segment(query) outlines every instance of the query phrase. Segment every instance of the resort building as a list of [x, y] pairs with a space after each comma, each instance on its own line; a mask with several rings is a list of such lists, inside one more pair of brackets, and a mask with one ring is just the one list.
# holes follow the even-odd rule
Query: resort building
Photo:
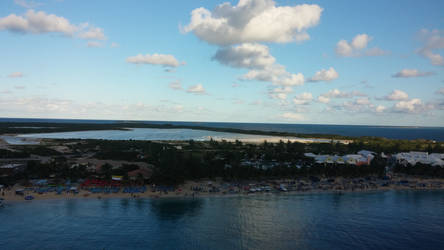
[[444, 167], [444, 154], [434, 153], [429, 154], [428, 152], [420, 152], [412, 151], [410, 152], [404, 152], [393, 155], [395, 158], [397, 163], [405, 166], [410, 165], [414, 166], [418, 163], [426, 164], [427, 165]]
[[312, 153], [306, 153], [304, 154], [305, 156], [310, 158], [314, 158], [315, 162], [315, 163], [322, 164], [343, 164], [358, 165], [356, 166], [363, 165], [370, 165], [370, 164], [374, 157], [374, 152], [364, 150], [360, 150], [357, 154], [348, 154], [343, 156], [333, 155], [320, 155], [322, 154], [317, 155]]

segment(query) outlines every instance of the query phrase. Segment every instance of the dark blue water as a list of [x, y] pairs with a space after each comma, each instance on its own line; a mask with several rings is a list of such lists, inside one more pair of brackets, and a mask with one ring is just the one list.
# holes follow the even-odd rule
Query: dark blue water
[[441, 249], [444, 245], [444, 191], [391, 191], [389, 192], [333, 194], [275, 195], [189, 199], [129, 200], [129, 199], [37, 201], [11, 204], [0, 210], [0, 249]]
[[[440, 141], [444, 141], [444, 127], [411, 127], [389, 126], [346, 125], [330, 125], [308, 124], [283, 124], [261, 123], [234, 123], [212, 122], [191, 122], [169, 121], [144, 121], [142, 122], [153, 124], [163, 124], [184, 125], [201, 126], [223, 128], [230, 128], [251, 130], [272, 131], [296, 133], [309, 134], [330, 134], [348, 136], [370, 136], [383, 137], [393, 139], [424, 139]], [[58, 122], [63, 123], [94, 123], [105, 124], [123, 122], [115, 120], [86, 120], [64, 119], [29, 119], [7, 118], [0, 118], [0, 122], [47, 122], [54, 123]]]

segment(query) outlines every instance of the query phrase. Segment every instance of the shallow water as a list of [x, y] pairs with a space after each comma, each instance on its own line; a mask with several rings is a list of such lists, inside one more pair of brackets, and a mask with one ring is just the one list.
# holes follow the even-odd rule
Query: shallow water
[[[431, 140], [444, 141], [444, 127], [396, 126], [383, 126], [361, 125], [338, 125], [316, 124], [286, 124], [264, 123], [240, 123], [218, 122], [191, 122], [169, 121], [136, 121], [149, 124], [170, 124], [177, 125], [200, 126], [222, 128], [232, 128], [248, 130], [252, 130], [273, 131], [295, 133], [310, 134], [333, 134], [347, 136], [371, 136], [384, 137], [394, 139], [426, 139]], [[41, 119], [23, 118], [0, 118], [0, 122], [32, 122], [55, 123], [82, 123], [103, 124], [118, 123], [122, 121], [114, 120], [85, 120], [63, 119]]]
[[222, 197], [218, 198], [137, 200], [124, 199], [36, 201], [9, 204], [0, 210], [0, 249], [171, 249], [346, 249], [441, 249], [444, 244], [444, 191], [390, 191], [388, 192], [334, 194], [264, 195], [242, 197]]
[[[201, 141], [210, 140], [210, 138], [217, 139], [235, 140], [250, 139], [272, 140], [281, 137], [232, 133], [189, 129], [167, 129], [145, 128], [136, 128], [129, 130], [108, 130], [86, 131], [71, 132], [49, 133], [42, 133], [18, 135], [22, 138], [39, 138], [62, 139], [95, 139], [118, 140], [160, 140], [164, 141], [179, 140], [190, 140]], [[311, 140], [327, 142], [330, 140], [315, 139]], [[295, 137], [287, 137], [290, 139]]]

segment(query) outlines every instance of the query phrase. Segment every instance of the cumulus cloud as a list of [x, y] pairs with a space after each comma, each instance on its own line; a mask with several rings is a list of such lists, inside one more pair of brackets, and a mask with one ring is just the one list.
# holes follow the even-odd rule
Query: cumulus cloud
[[216, 60], [222, 64], [233, 67], [238, 68], [264, 68], [273, 65], [276, 61], [274, 57], [270, 55], [269, 50], [267, 46], [255, 43], [245, 43], [240, 45], [229, 47], [224, 47], [219, 49], [213, 57], [213, 60]]
[[304, 77], [301, 73], [295, 74], [288, 72], [284, 66], [277, 63], [275, 58], [269, 53], [269, 48], [265, 45], [254, 43], [244, 43], [244, 44], [233, 46], [220, 48], [213, 57], [213, 60], [216, 60], [222, 64], [232, 67], [249, 69], [250, 70], [239, 79], [244, 80], [253, 80], [273, 83], [274, 85], [287, 86], [296, 86], [304, 84]]
[[428, 104], [424, 104], [420, 99], [416, 98], [414, 98], [414, 99], [402, 101], [397, 102], [394, 106], [394, 110], [398, 112], [409, 113], [419, 113], [427, 111], [433, 108], [433, 106]]
[[176, 90], [183, 90], [181, 82], [179, 80], [175, 80], [177, 81], [174, 81], [170, 83], [169, 83], [168, 87], [169, 85], [169, 88]]
[[206, 92], [206, 91], [203, 86], [202, 84], [195, 84], [197, 85], [193, 85], [189, 87], [188, 87], [187, 91], [188, 93], [197, 94], [205, 94]]
[[291, 6], [277, 6], [273, 0], [240, 0], [237, 5], [233, 6], [228, 1], [219, 5], [212, 11], [202, 7], [195, 9], [191, 12], [191, 18], [190, 23], [183, 28], [183, 32], [193, 32], [198, 38], [212, 44], [223, 45], [230, 45], [243, 43], [260, 42], [276, 42], [283, 43], [295, 41], [300, 41], [310, 39], [306, 30], [318, 24], [322, 13], [322, 8], [317, 5], [310, 5], [306, 4]]
[[291, 112], [287, 112], [282, 114], [281, 113], [280, 117], [287, 120], [298, 121], [304, 120], [304, 116], [301, 114]]
[[112, 42], [110, 46], [111, 48], [115, 48], [119, 47], [119, 44], [115, 42]]
[[416, 69], [402, 69], [402, 70], [393, 75], [392, 76], [392, 77], [403, 78], [420, 77], [429, 76], [434, 74], [434, 72], [422, 72]]
[[298, 95], [293, 99], [293, 103], [297, 105], [308, 105], [313, 99], [313, 97], [311, 93], [305, 92]]
[[285, 88], [285, 86], [283, 87], [277, 87], [269, 90], [269, 94], [270, 98], [274, 99], [278, 99], [283, 100], [287, 99], [287, 95], [292, 92], [292, 88], [287, 86]]
[[7, 30], [12, 32], [27, 33], [45, 33], [52, 32], [61, 33], [70, 36], [80, 29], [76, 26], [71, 24], [66, 18], [57, 16], [52, 14], [47, 14], [42, 11], [35, 12], [34, 10], [28, 10], [24, 16], [19, 16], [12, 14], [6, 17], [0, 18], [0, 30]]
[[177, 67], [186, 63], [182, 62], [181, 64], [173, 55], [157, 54], [151, 54], [153, 55], [148, 54], [144, 55], [140, 54], [136, 56], [129, 57], [125, 60], [129, 63], [136, 64], [146, 64], [157, 65], [161, 65], [165, 67]]
[[382, 98], [382, 99], [390, 101], [408, 100], [409, 96], [406, 92], [399, 90], [394, 89], [389, 95], [388, 95]]
[[324, 69], [321, 70], [315, 73], [315, 75], [311, 78], [309, 80], [310, 82], [327, 81], [331, 81], [336, 79], [340, 76], [339, 75], [333, 67], [330, 67], [328, 70]]
[[384, 112], [386, 109], [386, 107], [382, 105], [379, 105], [375, 107], [375, 112], [380, 113]]
[[370, 101], [368, 97], [360, 97], [350, 101], [346, 101], [339, 105], [333, 106], [337, 109], [343, 109], [352, 112], [370, 112], [374, 111], [375, 107], [374, 106]]
[[90, 40], [106, 40], [106, 36], [105, 36], [102, 28], [94, 27], [90, 27], [89, 29], [80, 33], [79, 36], [80, 38]]
[[303, 85], [304, 81], [304, 76], [300, 73], [295, 74], [287, 72], [284, 66], [278, 64], [262, 69], [256, 70], [258, 69], [251, 70], [243, 75], [241, 79], [246, 80], [255, 80], [259, 81], [270, 82], [275, 85], [288, 86], [298, 86]]
[[106, 38], [103, 32], [103, 29], [89, 25], [88, 23], [83, 23], [79, 25], [71, 24], [69, 20], [63, 17], [52, 14], [48, 14], [42, 11], [29, 10], [22, 16], [18, 16], [14, 14], [1, 18], [0, 19], [0, 31], [5, 30], [17, 33], [30, 33], [34, 34], [53, 33], [59, 33], [68, 36], [73, 37], [76, 35], [80, 38], [84, 39], [105, 40]]
[[322, 96], [318, 96], [317, 100], [322, 103], [329, 103], [330, 102], [330, 98], [326, 97], [321, 95]]
[[10, 78], [20, 78], [24, 76], [22, 72], [14, 72], [10, 74], [7, 76]]
[[432, 65], [444, 66], [444, 59], [442, 55], [438, 53], [438, 50], [444, 49], [444, 30], [436, 30], [438, 29], [432, 30], [422, 29], [419, 33], [420, 40], [424, 43], [422, 48], [421, 48], [416, 52], [424, 57], [428, 59]]
[[344, 40], [339, 41], [336, 46], [335, 51], [338, 56], [346, 57], [369, 56], [378, 56], [387, 54], [388, 52], [376, 47], [365, 50], [367, 48], [368, 44], [373, 38], [365, 34], [358, 34], [353, 38], [351, 42]]
[[351, 92], [342, 91], [338, 89], [333, 89], [329, 91], [318, 96], [317, 101], [323, 103], [327, 104], [328, 103], [332, 100], [330, 99], [341, 98], [345, 98], [362, 97], [366, 97], [367, 95], [361, 92], [357, 91], [349, 91]]

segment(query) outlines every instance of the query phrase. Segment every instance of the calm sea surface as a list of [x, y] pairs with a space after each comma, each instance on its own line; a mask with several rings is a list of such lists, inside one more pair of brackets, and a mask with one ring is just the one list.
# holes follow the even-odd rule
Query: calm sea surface
[[0, 208], [0, 249], [444, 249], [444, 191], [390, 191], [388, 192], [335, 194], [265, 195], [242, 197], [223, 197], [217, 198], [138, 200], [125, 199], [36, 201], [7, 204], [5, 208]]
[[[144, 128], [136, 128], [129, 130], [109, 130], [87, 131], [68, 132], [50, 133], [25, 134], [18, 137], [4, 137], [2, 138], [11, 144], [22, 144], [21, 138], [40, 138], [63, 139], [95, 139], [118, 140], [161, 140], [165, 141], [176, 140], [194, 140], [199, 141], [210, 140], [210, 138], [217, 139], [251, 139], [272, 140], [279, 137], [256, 135], [242, 134], [190, 129], [166, 129]], [[329, 139], [310, 139], [310, 140], [322, 142], [329, 142]], [[288, 137], [289, 139], [296, 137]], [[299, 139], [303, 141], [307, 139]]]
[[[331, 134], [347, 136], [371, 136], [384, 137], [394, 139], [426, 139], [440, 141], [444, 141], [444, 127], [412, 127], [390, 126], [378, 126], [356, 125], [330, 125], [308, 124], [292, 124], [248, 123], [235, 123], [213, 122], [190, 122], [168, 121], [136, 121], [153, 124], [166, 124], [181, 125], [200, 126], [224, 128], [231, 128], [251, 130], [273, 131], [310, 134]], [[45, 119], [11, 118], [0, 118], [0, 122], [38, 122], [61, 123], [95, 123], [102, 124], [123, 122], [114, 120], [83, 120], [61, 119]]]

